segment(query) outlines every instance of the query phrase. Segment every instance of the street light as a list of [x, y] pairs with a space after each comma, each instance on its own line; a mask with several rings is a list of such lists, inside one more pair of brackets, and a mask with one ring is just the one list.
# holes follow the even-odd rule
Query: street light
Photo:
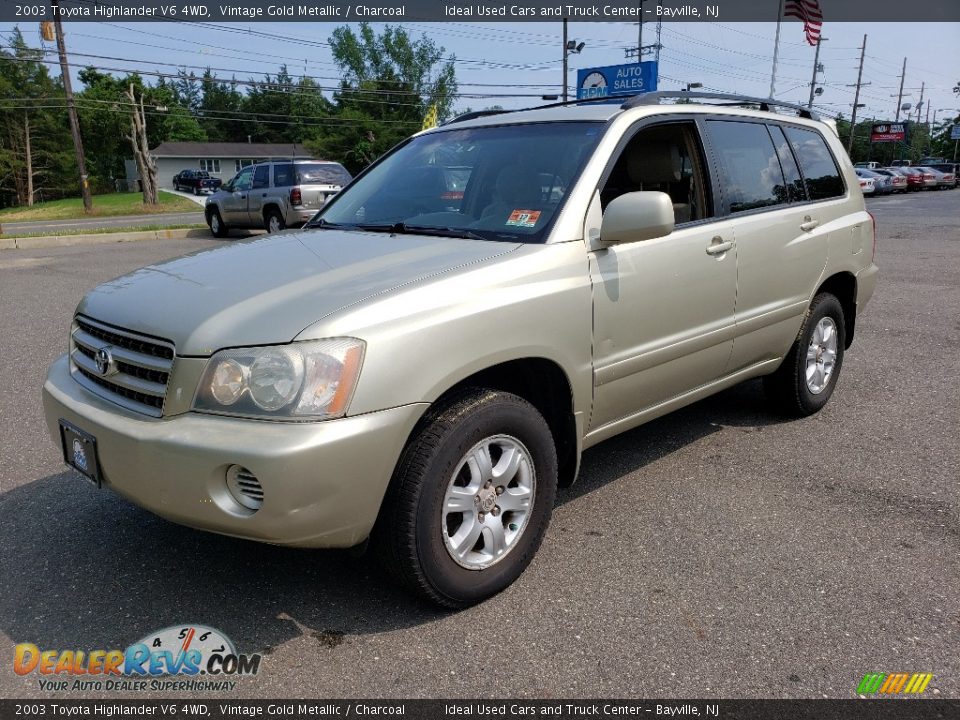
[[563, 77], [562, 90], [563, 102], [568, 102], [568, 85], [567, 81], [568, 75], [568, 58], [569, 54], [577, 54], [581, 53], [585, 46], [585, 42], [578, 42], [575, 40], [568, 40], [568, 21], [566, 17], [563, 20]]

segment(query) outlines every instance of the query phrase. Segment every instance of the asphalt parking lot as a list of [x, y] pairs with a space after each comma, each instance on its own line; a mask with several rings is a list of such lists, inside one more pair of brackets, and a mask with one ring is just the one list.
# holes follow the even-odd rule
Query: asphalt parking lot
[[480, 606], [456, 614], [434, 611], [393, 588], [370, 561], [344, 553], [282, 549], [193, 531], [165, 522], [66, 471], [41, 418], [40, 389], [48, 364], [66, 348], [70, 315], [85, 289], [146, 263], [225, 242], [212, 240], [162, 241], [0, 253], [0, 413], [2, 421], [0, 478], [0, 695], [7, 697], [85, 697], [40, 691], [36, 676], [18, 677], [12, 669], [13, 644], [28, 641], [46, 649], [121, 649], [154, 630], [190, 621], [220, 628], [243, 651], [265, 653], [259, 676], [243, 679], [230, 697], [851, 697], [865, 672], [933, 672], [927, 695], [960, 698], [960, 537], [957, 469], [960, 463], [960, 190], [870, 199], [867, 207], [877, 216], [880, 286], [858, 325], [836, 393], [823, 412], [806, 420], [785, 422], [767, 412], [758, 382], [749, 382], [588, 450], [578, 484], [562, 493], [542, 549], [526, 574], [510, 589]]

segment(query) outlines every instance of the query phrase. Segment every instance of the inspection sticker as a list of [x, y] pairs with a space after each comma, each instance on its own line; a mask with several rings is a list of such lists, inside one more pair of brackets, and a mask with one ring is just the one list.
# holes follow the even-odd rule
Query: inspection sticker
[[506, 225], [519, 227], [534, 228], [541, 214], [541, 211], [526, 210], [520, 209], [515, 209], [511, 214], [506, 222]]

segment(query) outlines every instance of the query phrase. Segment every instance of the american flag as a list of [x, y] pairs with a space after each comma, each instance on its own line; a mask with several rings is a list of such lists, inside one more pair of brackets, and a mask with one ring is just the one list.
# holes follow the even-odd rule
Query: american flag
[[823, 17], [817, 0], [786, 0], [784, 7], [784, 16], [796, 17], [803, 21], [807, 42], [811, 45], [816, 45], [820, 37]]

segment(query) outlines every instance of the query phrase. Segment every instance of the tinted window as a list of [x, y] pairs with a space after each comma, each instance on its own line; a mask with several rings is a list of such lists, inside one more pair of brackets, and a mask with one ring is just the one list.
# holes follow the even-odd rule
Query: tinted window
[[253, 188], [265, 188], [269, 187], [269, 166], [267, 165], [255, 166], [255, 172], [253, 182]]
[[804, 178], [808, 194], [811, 200], [818, 200], [842, 196], [846, 191], [836, 163], [823, 137], [815, 131], [790, 127], [785, 127], [784, 131], [799, 162]]
[[336, 163], [318, 163], [314, 164], [308, 163], [286, 163], [274, 165], [275, 185], [279, 187], [306, 184], [316, 184], [342, 186], [346, 185], [351, 179], [350, 174], [340, 165]]
[[247, 168], [237, 175], [233, 182], [233, 186], [234, 190], [248, 190], [251, 186], [253, 175], [253, 167]]
[[787, 196], [787, 202], [806, 201], [806, 194], [802, 178], [794, 156], [780, 126], [771, 126], [770, 131], [786, 182]]
[[788, 202], [788, 193], [777, 152], [765, 125], [757, 123], [710, 120], [708, 124], [714, 148], [721, 161], [721, 193], [730, 212], [739, 212]]

